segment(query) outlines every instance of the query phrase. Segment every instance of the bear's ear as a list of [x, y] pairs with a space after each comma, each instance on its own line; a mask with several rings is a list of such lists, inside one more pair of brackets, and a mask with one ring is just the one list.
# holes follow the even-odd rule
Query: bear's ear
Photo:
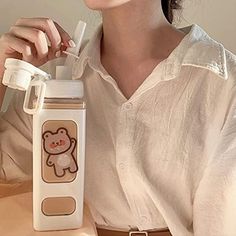
[[59, 128], [57, 131], [58, 134], [67, 134], [68, 133], [67, 129], [63, 128]]
[[43, 133], [43, 138], [44, 140], [48, 138], [52, 135], [52, 132], [48, 131], [47, 131]]

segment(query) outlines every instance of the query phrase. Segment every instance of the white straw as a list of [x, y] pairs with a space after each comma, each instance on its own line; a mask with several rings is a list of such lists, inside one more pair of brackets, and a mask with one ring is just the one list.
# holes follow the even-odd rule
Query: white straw
[[71, 48], [67, 48], [67, 50], [65, 52], [67, 55], [64, 66], [58, 66], [56, 69], [56, 75], [57, 79], [71, 79], [72, 75], [70, 74], [72, 73], [71, 68], [75, 58], [78, 58], [78, 54], [79, 54], [83, 38], [85, 32], [86, 24], [85, 22], [81, 21], [79, 21], [77, 25], [76, 29], [72, 37], [72, 40], [75, 42], [76, 46], [77, 47]]
[[65, 66], [71, 65], [71, 63], [73, 60], [73, 55], [75, 55], [77, 57], [79, 53], [82, 42], [83, 37], [85, 32], [86, 24], [85, 22], [81, 21], [79, 21], [77, 25], [76, 29], [72, 38], [73, 41], [75, 42], [76, 46], [75, 48], [67, 48], [68, 55], [66, 60], [65, 62]]

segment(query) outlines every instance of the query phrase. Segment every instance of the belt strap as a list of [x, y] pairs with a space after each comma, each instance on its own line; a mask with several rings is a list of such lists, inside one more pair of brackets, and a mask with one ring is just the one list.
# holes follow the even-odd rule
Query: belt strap
[[109, 230], [108, 229], [100, 228], [96, 227], [98, 235], [99, 236], [172, 236], [169, 230], [168, 229], [153, 231], [130, 231], [124, 232], [126, 231]]

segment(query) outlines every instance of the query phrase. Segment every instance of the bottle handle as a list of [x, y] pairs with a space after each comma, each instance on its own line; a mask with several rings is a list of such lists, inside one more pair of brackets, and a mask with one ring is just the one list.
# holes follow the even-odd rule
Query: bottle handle
[[[33, 115], [37, 113], [42, 109], [43, 105], [46, 88], [46, 84], [43, 81], [39, 80], [32, 80], [26, 92], [23, 106], [23, 110], [27, 113]], [[29, 103], [31, 92], [31, 91], [33, 87], [38, 87], [38, 97], [34, 108], [29, 108]]]

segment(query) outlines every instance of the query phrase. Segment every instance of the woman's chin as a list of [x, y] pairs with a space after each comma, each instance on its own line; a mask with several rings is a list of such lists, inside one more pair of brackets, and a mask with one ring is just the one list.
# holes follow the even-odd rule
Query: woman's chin
[[132, 1], [130, 0], [84, 0], [85, 3], [87, 7], [93, 10], [103, 10], [116, 7], [120, 6], [126, 3]]

